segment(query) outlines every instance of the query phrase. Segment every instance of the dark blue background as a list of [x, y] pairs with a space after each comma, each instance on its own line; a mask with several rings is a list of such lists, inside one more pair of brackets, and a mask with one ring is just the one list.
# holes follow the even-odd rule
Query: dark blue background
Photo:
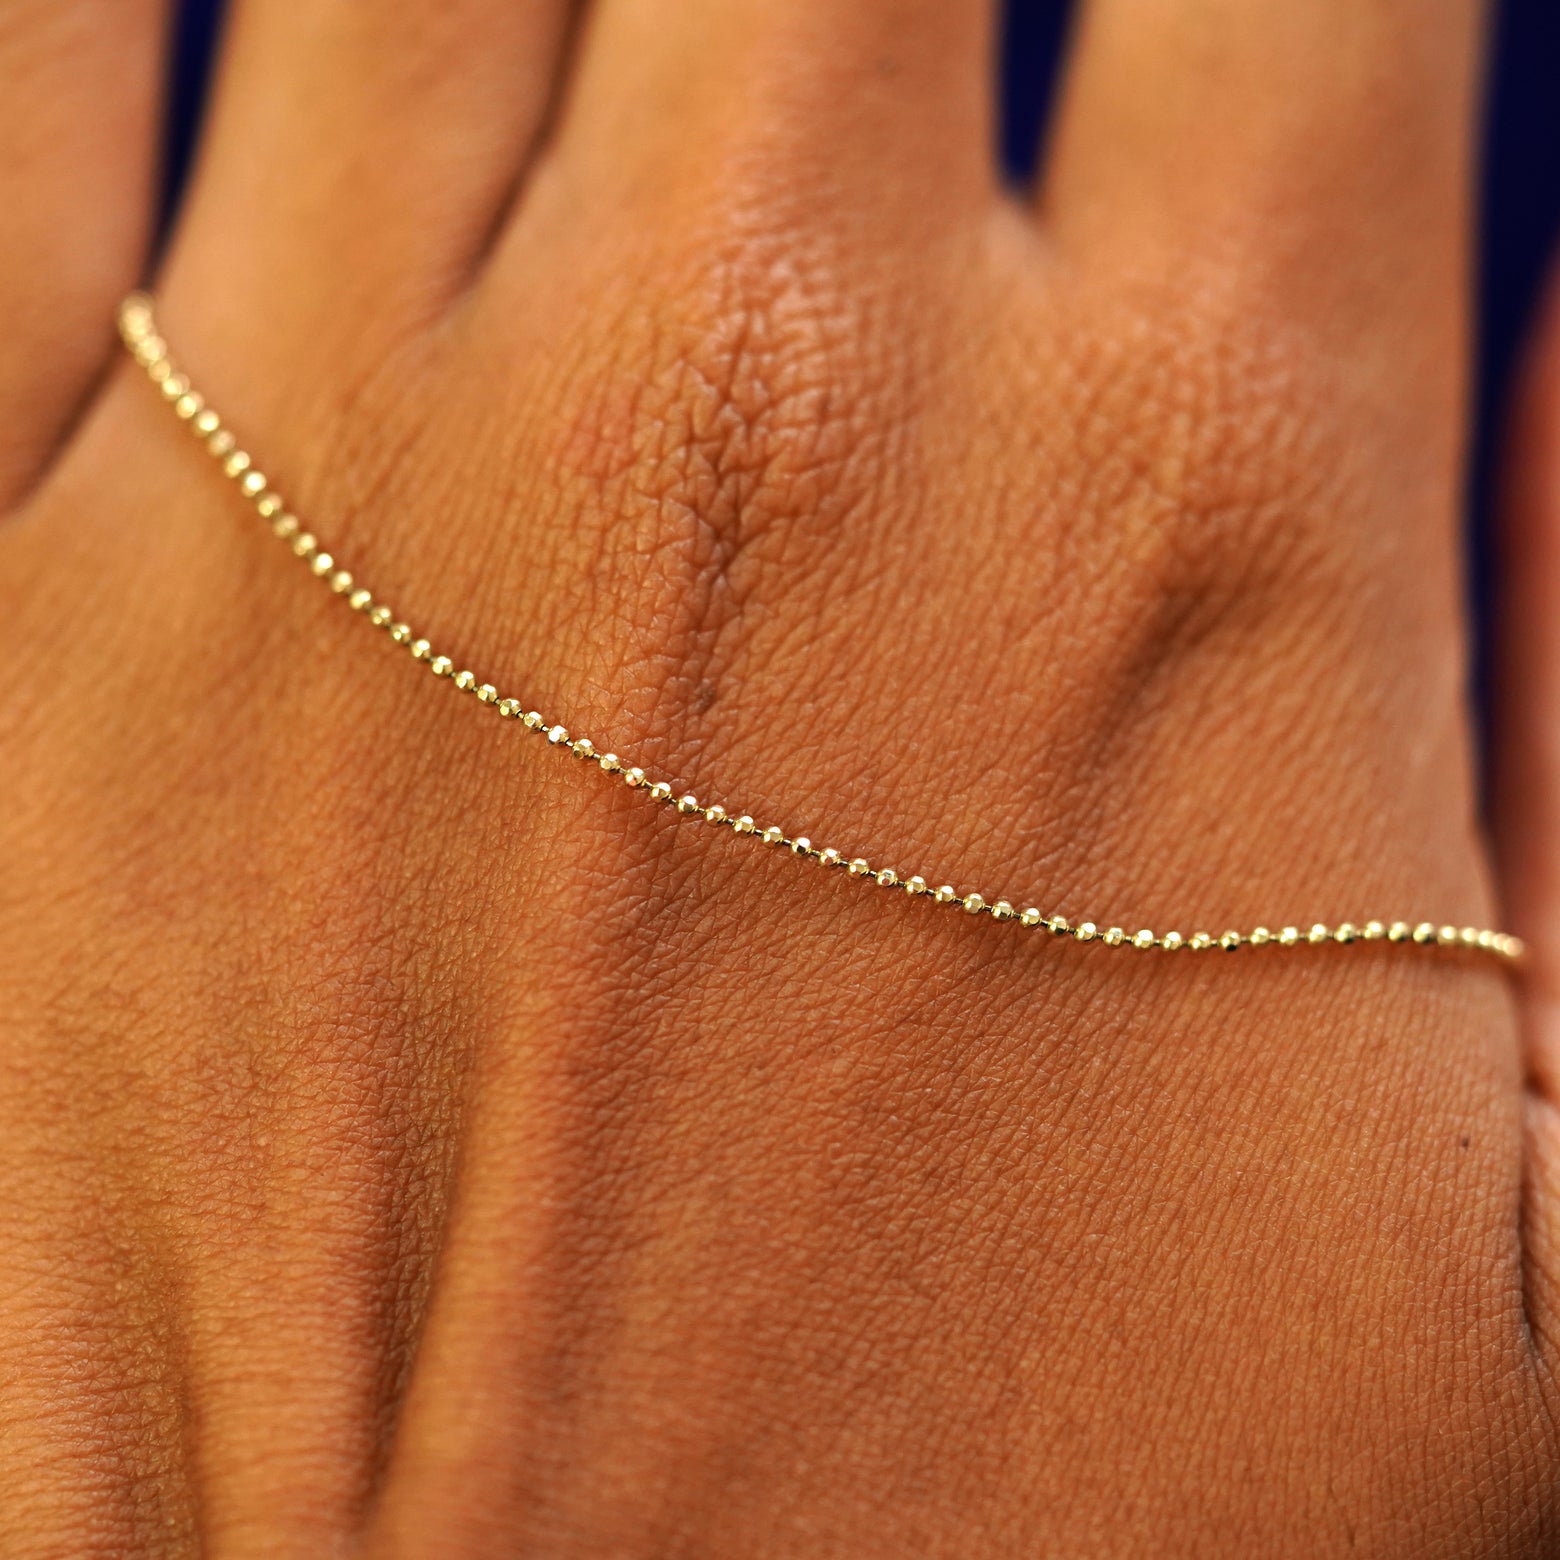
[[[1503, 403], [1560, 224], [1560, 4], [1555, 0], [1505, 0], [1496, 20], [1486, 132], [1481, 243], [1479, 386], [1475, 452], [1471, 471], [1475, 594], [1482, 605], [1486, 598], [1488, 518]], [[1046, 100], [1066, 30], [1066, 0], [1007, 0], [1007, 29], [1002, 64], [1004, 108], [1001, 148], [1005, 164], [1019, 177], [1032, 167]], [[222, 0], [183, 0], [175, 47], [169, 188], [175, 188], [188, 162], [208, 64], [217, 33]]]

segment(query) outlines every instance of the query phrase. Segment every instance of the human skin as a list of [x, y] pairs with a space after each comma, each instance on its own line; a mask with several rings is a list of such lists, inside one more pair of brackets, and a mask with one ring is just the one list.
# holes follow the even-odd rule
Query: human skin
[[1534, 944], [1520, 980], [1490, 962], [1379, 946], [1176, 956], [1086, 947], [932, 909], [684, 822], [458, 698], [306, 579], [111, 342], [112, 306], [145, 268], [160, 20], [152, 4], [48, 2], [0, 12], [6, 348], [0, 355], [0, 618], [10, 652], [0, 727], [0, 1553], [10, 1556], [625, 1557], [1542, 1556], [1560, 1543], [1554, 1021], [1560, 937], [1560, 665], [1552, 351], [1540, 355], [1517, 455], [1497, 854], [1477, 825], [1456, 544], [1466, 416], [1468, 171], [1481, 16], [1462, 0], [1091, 0], [1039, 189], [1001, 189], [989, 160], [989, 15], [958, 0], [595, 0], [575, 30], [560, 0], [243, 0], [193, 190], [154, 280], [172, 349], [314, 530], [438, 645], [604, 747], [847, 852], [1065, 913], [1161, 930], [1379, 918], [1512, 925]]

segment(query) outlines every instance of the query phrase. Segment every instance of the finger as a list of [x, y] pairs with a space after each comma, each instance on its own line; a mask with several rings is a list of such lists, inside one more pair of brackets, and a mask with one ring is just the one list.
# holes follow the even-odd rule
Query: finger
[[1099, 233], [1108, 226], [1132, 247], [1157, 234], [1184, 250], [1190, 241], [1216, 264], [1256, 256], [1282, 286], [1287, 309], [1331, 316], [1344, 333], [1428, 304], [1446, 315], [1460, 287], [1482, 6], [1478, 0], [1294, 0], [1089, 0], [1071, 67], [1043, 198], [1060, 232]]
[[293, 355], [304, 337], [322, 360], [360, 362], [363, 339], [382, 341], [440, 310], [467, 279], [544, 126], [565, 46], [573, 0], [324, 0], [305, 6], [282, 0], [241, 0], [230, 27], [212, 124], [167, 287], [170, 316], [185, 308], [218, 326], [237, 296], [264, 310], [269, 299], [287, 299], [276, 350]]
[[560, 162], [577, 177], [665, 213], [683, 192], [700, 199], [716, 186], [740, 201], [774, 188], [765, 177], [771, 171], [785, 183], [776, 193], [815, 212], [857, 213], [892, 207], [899, 222], [914, 212], [910, 233], [947, 215], [947, 202], [992, 188], [990, 0], [870, 0], [847, 6], [831, 0], [796, 0], [784, 5], [731, 6], [726, 0], [691, 0], [673, 9], [655, 0], [601, 0], [583, 37], [578, 79], [560, 135]]
[[6, 300], [6, 346], [0, 354], [0, 507], [14, 501], [39, 474], [112, 349], [111, 322], [114, 304], [138, 274], [152, 201], [152, 153], [157, 130], [163, 0], [20, 0], [0, 8], [0, 289]]
[[1525, 985], [1530, 1090], [1527, 1231], [1530, 1306], [1536, 1331], [1555, 1357], [1560, 1348], [1560, 305], [1559, 291], [1552, 302], [1519, 406], [1509, 471], [1503, 543], [1499, 657], [1499, 713], [1495, 759], [1495, 834], [1502, 889], [1511, 920], [1528, 944]]
[[1521, 919], [1529, 944], [1528, 972], [1530, 990], [1560, 1000], [1560, 294], [1551, 302], [1518, 406], [1507, 485], [1506, 522], [1503, 530], [1500, 629], [1500, 711], [1497, 754], [1496, 831], [1503, 887], [1511, 914]]

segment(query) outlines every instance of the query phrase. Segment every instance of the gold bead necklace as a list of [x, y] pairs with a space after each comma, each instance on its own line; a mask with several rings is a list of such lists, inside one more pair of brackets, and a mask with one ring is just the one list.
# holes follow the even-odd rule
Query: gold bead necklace
[[1411, 949], [1472, 951], [1515, 964], [1525, 952], [1518, 937], [1487, 929], [1398, 920], [1231, 931], [1222, 934], [1136, 931], [1086, 920], [1076, 923], [1033, 907], [1019, 909], [1009, 900], [932, 884], [919, 875], [906, 876], [835, 848], [815, 846], [810, 838], [703, 801], [543, 717], [440, 653], [357, 580], [300, 522], [205, 399], [175, 367], [157, 329], [152, 298], [135, 292], [120, 305], [119, 328], [125, 345], [178, 417], [187, 424], [274, 533], [335, 596], [434, 673], [506, 720], [513, 721], [686, 818], [703, 821], [870, 884], [962, 912], [1105, 947], [1169, 951], [1385, 943]]

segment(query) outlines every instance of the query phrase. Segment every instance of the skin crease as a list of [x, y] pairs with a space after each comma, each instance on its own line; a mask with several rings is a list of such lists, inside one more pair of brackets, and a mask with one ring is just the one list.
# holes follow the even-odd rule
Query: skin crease
[[[337, 556], [463, 665], [703, 797], [938, 880], [1157, 930], [1398, 916], [1507, 924], [1536, 940], [1531, 975], [1378, 949], [1169, 958], [1078, 947], [918, 906], [673, 818], [437, 685], [306, 580], [108, 339], [113, 298], [142, 271], [144, 215], [100, 242], [87, 169], [117, 192], [147, 190], [152, 116], [103, 95], [150, 89], [158, 19], [103, 5], [20, 7], [10, 115], [70, 94], [98, 131], [5, 164], [6, 221], [98, 247], [90, 287], [23, 242], [0, 247], [29, 334], [6, 350], [0, 613], [12, 651], [0, 731], [0, 1554], [18, 1557], [1542, 1556], [1557, 1542], [1555, 1135], [1545, 1013], [1554, 978], [1554, 488], [1541, 455], [1555, 420], [1544, 346], [1516, 457], [1513, 597], [1498, 873], [1475, 824], [1456, 558], [1465, 390], [1466, 184], [1479, 18], [1464, 0], [1095, 0], [1083, 22], [1045, 179], [1031, 201], [999, 189], [987, 164], [989, 17], [950, 0], [720, 2], [248, 1], [237, 7], [198, 179], [155, 281], [173, 351]], [[64, 16], [127, 31], [106, 61], [50, 41]]]

